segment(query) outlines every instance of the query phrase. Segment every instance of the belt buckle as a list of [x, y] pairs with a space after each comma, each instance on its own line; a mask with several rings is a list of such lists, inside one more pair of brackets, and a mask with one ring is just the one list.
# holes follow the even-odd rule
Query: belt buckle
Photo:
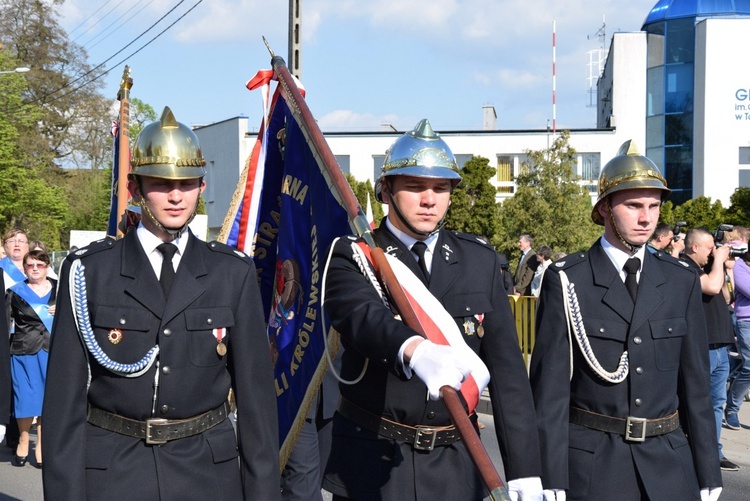
[[[628, 416], [626, 420], [625, 440], [636, 442], [644, 442], [646, 437], [646, 427], [647, 419]], [[634, 435], [633, 432], [633, 425], [641, 425], [640, 434]]]
[[145, 440], [146, 444], [151, 445], [159, 445], [167, 443], [167, 439], [156, 438], [152, 436], [152, 426], [157, 425], [166, 424], [169, 420], [162, 418], [152, 418], [145, 421], [146, 426], [145, 431]]
[[422, 451], [432, 451], [434, 448], [436, 439], [437, 431], [435, 428], [424, 426], [417, 426], [415, 437], [413, 444], [414, 449]]

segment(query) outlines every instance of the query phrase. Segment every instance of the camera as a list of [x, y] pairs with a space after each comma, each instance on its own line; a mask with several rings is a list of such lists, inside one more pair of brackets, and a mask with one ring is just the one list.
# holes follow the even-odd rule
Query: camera
[[673, 242], [677, 242], [680, 238], [680, 228], [685, 227], [687, 226], [687, 222], [683, 221], [675, 222], [675, 223], [673, 227]]
[[[723, 246], [722, 242], [725, 236], [725, 232], [733, 230], [733, 225], [725, 224], [719, 224], [713, 236], [715, 245], [717, 247]], [[741, 245], [734, 245], [730, 247], [729, 257], [732, 258], [740, 257], [748, 252], [748, 244], [743, 244]], [[735, 243], [740, 243], [738, 242], [732, 242]]]

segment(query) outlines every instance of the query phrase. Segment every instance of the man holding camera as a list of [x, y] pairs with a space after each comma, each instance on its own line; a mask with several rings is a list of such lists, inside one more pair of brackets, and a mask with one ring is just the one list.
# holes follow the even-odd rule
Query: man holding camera
[[710, 388], [716, 426], [720, 465], [723, 470], [734, 471], [740, 469], [737, 465], [723, 456], [720, 440], [724, 405], [727, 399], [726, 386], [729, 370], [729, 365], [727, 347], [734, 342], [734, 334], [730, 316], [722, 291], [725, 281], [725, 264], [730, 258], [730, 249], [728, 245], [716, 246], [712, 234], [704, 228], [694, 228], [689, 230], [685, 239], [685, 250], [680, 258], [697, 272], [700, 277], [704, 312], [707, 326], [710, 364]]
[[674, 232], [671, 226], [665, 222], [659, 222], [656, 227], [652, 236], [648, 243], [647, 249], [652, 253], [655, 253], [661, 251], [665, 251], [671, 244], [673, 242]]

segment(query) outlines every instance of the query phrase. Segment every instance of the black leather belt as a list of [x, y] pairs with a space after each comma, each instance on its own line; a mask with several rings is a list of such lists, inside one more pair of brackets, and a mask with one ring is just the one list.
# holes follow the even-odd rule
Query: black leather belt
[[420, 425], [416, 426], [405, 425], [391, 420], [387, 418], [373, 414], [342, 397], [338, 401], [337, 409], [340, 414], [358, 425], [383, 437], [402, 442], [411, 444], [415, 450], [430, 451], [435, 447], [448, 445], [462, 439], [454, 425], [437, 427]]
[[86, 420], [93, 425], [120, 434], [145, 440], [147, 444], [154, 445], [163, 444], [170, 441], [199, 434], [223, 422], [229, 414], [229, 406], [226, 402], [215, 409], [191, 418], [175, 420], [154, 418], [143, 421], [134, 420], [93, 407], [89, 406]]
[[601, 431], [623, 435], [627, 441], [642, 442], [648, 437], [657, 436], [669, 433], [679, 428], [679, 416], [677, 411], [670, 415], [662, 418], [652, 419], [640, 418], [629, 416], [625, 418], [619, 418], [603, 415], [575, 407], [570, 407], [570, 423]]

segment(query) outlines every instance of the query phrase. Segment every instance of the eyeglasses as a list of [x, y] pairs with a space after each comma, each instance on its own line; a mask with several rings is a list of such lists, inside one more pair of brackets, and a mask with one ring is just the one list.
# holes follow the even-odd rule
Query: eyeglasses
[[46, 269], [47, 265], [44, 263], [28, 263], [24, 266], [28, 269]]
[[4, 242], [11, 244], [15, 244], [17, 243], [22, 245], [24, 244], [28, 244], [28, 242], [27, 240], [15, 239], [8, 239]]

